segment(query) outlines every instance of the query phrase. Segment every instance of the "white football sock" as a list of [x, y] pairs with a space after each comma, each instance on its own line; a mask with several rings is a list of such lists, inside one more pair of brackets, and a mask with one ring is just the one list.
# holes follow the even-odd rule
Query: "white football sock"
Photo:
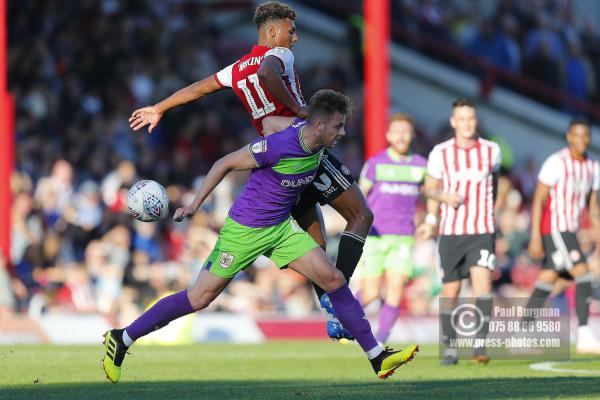
[[383, 351], [383, 349], [381, 345], [378, 345], [366, 352], [366, 353], [368, 357], [370, 361], [380, 355]]
[[134, 342], [130, 337], [125, 329], [124, 331], [123, 329], [123, 336], [122, 334], [123, 343], [128, 347], [130, 347]]

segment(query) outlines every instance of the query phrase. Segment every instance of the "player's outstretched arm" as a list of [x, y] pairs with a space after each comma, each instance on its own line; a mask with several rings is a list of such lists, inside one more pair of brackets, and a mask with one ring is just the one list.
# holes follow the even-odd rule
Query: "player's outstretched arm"
[[299, 105], [287, 89], [281, 77], [283, 76], [284, 70], [281, 62], [276, 56], [267, 56], [261, 63], [257, 75], [261, 83], [277, 100], [298, 116], [304, 118], [308, 115], [308, 107]]
[[241, 149], [225, 156], [217, 161], [210, 169], [202, 183], [194, 199], [190, 205], [176, 209], [173, 220], [179, 222], [186, 218], [192, 217], [198, 210], [201, 205], [214, 189], [228, 173], [234, 170], [238, 171], [256, 168], [256, 163], [254, 159], [251, 155], [247, 145]]
[[531, 258], [535, 260], [540, 260], [543, 258], [544, 254], [541, 231], [541, 223], [543, 207], [549, 196], [551, 187], [546, 185], [539, 181], [538, 181], [535, 190], [531, 208], [531, 233], [528, 251]]
[[156, 127], [165, 112], [172, 108], [201, 98], [224, 88], [218, 84], [213, 74], [202, 80], [194, 83], [174, 93], [169, 97], [153, 106], [145, 107], [134, 111], [129, 119], [130, 126], [135, 132], [147, 125], [149, 134]]

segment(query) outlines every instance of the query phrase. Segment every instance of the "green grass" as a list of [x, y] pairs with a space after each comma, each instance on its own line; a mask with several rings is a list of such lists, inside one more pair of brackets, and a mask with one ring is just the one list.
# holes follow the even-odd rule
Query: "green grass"
[[114, 385], [105, 380], [100, 364], [102, 346], [54, 346], [40, 345], [0, 346], [0, 399], [101, 399], [105, 400], [152, 399], [326, 399], [475, 399], [600, 399], [600, 358], [580, 357], [572, 364], [561, 364], [560, 368], [597, 370], [599, 374], [558, 373], [529, 370], [529, 361], [492, 361], [487, 367], [462, 360], [458, 366], [442, 368], [439, 364], [436, 346], [424, 346], [411, 364], [401, 367], [387, 382], [377, 379], [364, 355], [356, 345], [342, 345], [331, 342], [271, 342], [263, 345], [204, 344], [175, 347], [136, 346], [125, 360], [122, 382]]

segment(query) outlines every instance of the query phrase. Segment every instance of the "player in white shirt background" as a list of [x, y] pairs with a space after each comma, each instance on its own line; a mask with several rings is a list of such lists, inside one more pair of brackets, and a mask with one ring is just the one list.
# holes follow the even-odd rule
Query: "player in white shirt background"
[[[492, 304], [491, 286], [492, 272], [495, 267], [495, 223], [494, 212], [497, 184], [501, 158], [500, 148], [496, 143], [480, 138], [477, 132], [477, 115], [474, 103], [466, 99], [460, 99], [453, 102], [450, 122], [456, 137], [436, 145], [429, 155], [425, 185], [423, 192], [427, 198], [427, 214], [425, 222], [419, 227], [418, 234], [427, 237], [433, 236], [437, 228], [439, 235], [438, 248], [442, 289], [440, 311], [445, 348], [441, 365], [452, 365], [458, 363], [458, 350], [450, 344], [455, 335], [451, 326], [450, 317], [459, 295], [463, 279], [471, 277], [472, 294], [486, 319], [476, 338], [486, 338]], [[489, 359], [485, 347], [476, 347], [472, 358], [478, 362], [488, 363]], [[454, 200], [440, 204], [436, 199], [445, 196]]]
[[531, 224], [531, 237], [528, 250], [531, 257], [536, 260], [542, 260], [542, 270], [539, 275], [528, 306], [537, 308], [543, 306], [551, 291], [554, 284], [559, 277], [566, 277], [574, 279], [576, 286], [575, 305], [578, 322], [577, 341], [576, 351], [581, 354], [600, 354], [600, 341], [594, 337], [588, 325], [589, 305], [592, 293], [591, 283], [592, 279], [585, 255], [581, 249], [576, 235], [579, 228], [584, 209], [588, 207], [588, 215], [593, 228], [600, 229], [600, 212], [597, 192], [600, 188], [600, 167], [598, 162], [588, 156], [587, 152], [590, 144], [591, 128], [589, 122], [583, 119], [573, 119], [570, 124], [566, 136], [567, 146], [549, 156], [542, 165], [532, 203]]

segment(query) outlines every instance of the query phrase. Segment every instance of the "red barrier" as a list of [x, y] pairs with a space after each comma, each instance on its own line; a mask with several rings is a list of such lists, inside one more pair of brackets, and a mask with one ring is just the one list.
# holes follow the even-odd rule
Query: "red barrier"
[[377, 1], [364, 1], [365, 25], [365, 45], [364, 64], [365, 68], [364, 91], [364, 117], [365, 156], [368, 158], [386, 147], [385, 133], [387, 128], [389, 101], [389, 7], [389, 0], [381, 0]]

